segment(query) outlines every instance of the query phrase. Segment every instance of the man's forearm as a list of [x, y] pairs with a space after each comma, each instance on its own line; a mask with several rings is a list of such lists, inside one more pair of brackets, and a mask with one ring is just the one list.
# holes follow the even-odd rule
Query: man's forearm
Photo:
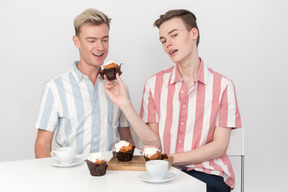
[[214, 133], [213, 139], [212, 142], [206, 144], [200, 147], [187, 152], [177, 153], [172, 155], [174, 158], [174, 164], [179, 165], [195, 164], [219, 158], [225, 155], [228, 147], [230, 138], [231, 130], [230, 128], [216, 127]]
[[215, 146], [214, 147], [213, 143], [210, 143], [205, 145], [190, 151], [178, 153], [173, 154], [174, 160], [173, 164], [176, 165], [184, 165], [195, 164], [207, 161], [218, 158], [221, 156], [219, 152]]
[[35, 157], [38, 158], [42, 158], [51, 157], [50, 152], [51, 154], [51, 147], [50, 147], [43, 145], [39, 144], [35, 144]]
[[157, 134], [145, 123], [144, 122], [137, 113], [130, 100], [126, 101], [128, 102], [123, 103], [120, 107], [123, 112], [130, 123], [134, 130], [137, 135], [145, 145], [152, 145], [159, 148], [161, 147], [161, 143], [159, 138]]
[[37, 137], [35, 143], [35, 157], [37, 158], [41, 158], [50, 157], [53, 136], [54, 134], [54, 132], [46, 131], [47, 130], [38, 129], [38, 132]]

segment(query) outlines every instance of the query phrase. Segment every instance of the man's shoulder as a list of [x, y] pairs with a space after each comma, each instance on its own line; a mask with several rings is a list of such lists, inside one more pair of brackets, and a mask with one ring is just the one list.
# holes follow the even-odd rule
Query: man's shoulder
[[172, 72], [175, 66], [173, 66], [169, 68], [158, 72], [150, 77], [148, 80], [154, 79], [157, 78], [161, 78], [165, 75], [170, 75]]
[[55, 76], [45, 82], [46, 86], [48, 85], [52, 86], [51, 85], [60, 83], [62, 80], [69, 78], [69, 74], [70, 74], [74, 71], [71, 69], [61, 74]]
[[230, 81], [230, 79], [224, 75], [220, 73], [215, 71], [212, 69], [208, 67], [206, 67], [209, 75], [215, 78], [224, 79], [222, 80]]

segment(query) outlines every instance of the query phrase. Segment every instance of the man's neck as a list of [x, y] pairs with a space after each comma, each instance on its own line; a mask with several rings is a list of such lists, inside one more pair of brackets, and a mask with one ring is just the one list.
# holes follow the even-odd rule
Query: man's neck
[[78, 63], [77, 67], [81, 73], [82, 73], [88, 77], [93, 84], [95, 86], [97, 79], [99, 73], [100, 67], [98, 67], [86, 64], [86, 63], [79, 61], [79, 65]]
[[188, 57], [181, 62], [177, 63], [177, 66], [180, 74], [184, 82], [185, 86], [186, 95], [188, 95], [193, 85], [197, 75], [200, 63], [200, 59], [197, 52], [195, 53], [189, 57]]
[[190, 80], [190, 81], [195, 79], [197, 75], [200, 63], [200, 59], [198, 55], [197, 53], [197, 55], [190, 57], [192, 58], [187, 59], [180, 63], [177, 63], [177, 66], [180, 74], [182, 78], [186, 81]]

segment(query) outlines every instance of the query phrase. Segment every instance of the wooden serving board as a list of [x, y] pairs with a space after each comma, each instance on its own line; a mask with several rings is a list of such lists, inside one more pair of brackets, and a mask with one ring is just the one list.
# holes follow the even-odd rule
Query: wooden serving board
[[[116, 156], [114, 156], [108, 161], [108, 165], [107, 169], [110, 170], [119, 170], [136, 171], [146, 171], [145, 164], [146, 161], [144, 157], [142, 156], [136, 156], [138, 155], [134, 156], [133, 157], [131, 161], [123, 162], [118, 160]], [[173, 158], [174, 157], [168, 157], [168, 159], [163, 159], [166, 160], [169, 162], [169, 169], [170, 169]]]

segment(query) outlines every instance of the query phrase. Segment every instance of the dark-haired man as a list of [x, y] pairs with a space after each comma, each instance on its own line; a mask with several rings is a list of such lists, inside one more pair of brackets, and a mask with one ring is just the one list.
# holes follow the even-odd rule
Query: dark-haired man
[[207, 67], [198, 55], [199, 33], [195, 15], [191, 11], [180, 9], [182, 10], [171, 10], [162, 15], [155, 21], [154, 26], [159, 27], [159, 39], [163, 46], [163, 49], [176, 65], [156, 74], [146, 81], [142, 101], [140, 115], [144, 122], [139, 119], [126, 93], [124, 85], [118, 75], [117, 77], [119, 84], [114, 81], [106, 82], [106, 91], [111, 98], [122, 110], [128, 119], [137, 134], [145, 145], [152, 145], [162, 148], [163, 152], [174, 157], [174, 166], [178, 166], [185, 172], [199, 179], [206, 183], [208, 192], [216, 191], [223, 192], [229, 191], [235, 186], [235, 180], [232, 166], [226, 152], [229, 142], [231, 130], [241, 126], [241, 122], [235, 92], [234, 86], [231, 80]]

